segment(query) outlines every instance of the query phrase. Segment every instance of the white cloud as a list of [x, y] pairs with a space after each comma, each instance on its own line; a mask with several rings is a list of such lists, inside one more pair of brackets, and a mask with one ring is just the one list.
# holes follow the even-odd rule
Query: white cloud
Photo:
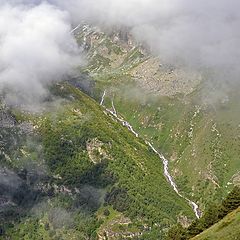
[[[239, 32], [240, 20], [240, 2], [236, 0], [204, 0], [198, 1], [184, 0], [56, 0], [41, 1], [21, 0], [0, 0], [1, 5], [0, 9], [0, 63], [1, 69], [5, 68], [0, 75], [0, 82], [16, 83], [20, 82], [22, 86], [32, 84], [32, 88], [38, 91], [51, 79], [58, 79], [70, 68], [75, 59], [76, 47], [74, 41], [69, 33], [70, 25], [76, 25], [83, 20], [92, 23], [111, 27], [118, 26], [128, 27], [137, 39], [149, 45], [155, 54], [165, 61], [171, 63], [180, 63], [196, 69], [211, 69], [213, 73], [218, 73], [210, 77], [228, 86], [239, 82], [240, 70], [238, 66], [238, 60], [240, 56], [240, 36]], [[3, 6], [7, 2], [16, 8]], [[24, 7], [19, 7], [20, 2]]]
[[9, 102], [18, 103], [30, 103], [34, 101], [38, 102], [46, 93], [46, 87], [49, 83], [60, 79], [71, 71], [73, 67], [80, 63], [79, 50], [73, 36], [70, 34], [71, 26], [68, 13], [58, 9], [54, 6], [45, 3], [36, 6], [16, 5], [4, 4], [0, 6], [0, 89], [4, 90], [8, 88], [8, 94], [7, 98]]
[[[143, 42], [149, 46], [153, 53], [159, 56], [164, 61], [171, 64], [183, 64], [188, 67], [203, 72], [212, 88], [220, 87], [217, 91], [225, 94], [235, 88], [240, 82], [240, 69], [238, 64], [240, 57], [240, 35], [239, 31], [240, 21], [240, 1], [236, 0], [200, 0], [196, 1], [188, 0], [77, 0], [62, 1], [60, 0], [51, 0], [56, 2], [71, 13], [71, 15], [75, 22], [82, 19], [86, 19], [94, 24], [101, 24], [111, 26], [124, 26], [129, 28], [137, 39]], [[216, 94], [210, 90], [208, 94]]]

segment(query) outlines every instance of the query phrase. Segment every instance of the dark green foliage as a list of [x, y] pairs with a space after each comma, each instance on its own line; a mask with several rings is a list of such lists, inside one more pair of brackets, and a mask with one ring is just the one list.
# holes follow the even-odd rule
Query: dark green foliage
[[103, 188], [113, 184], [115, 183], [116, 179], [113, 173], [111, 172], [107, 169], [108, 165], [108, 163], [106, 162], [102, 162], [98, 164], [87, 170], [81, 177], [80, 182], [84, 184], [89, 184], [94, 186]]
[[214, 224], [219, 220], [219, 207], [220, 206], [216, 205], [213, 204], [209, 206], [203, 216], [202, 224], [202, 228], [205, 229]]
[[166, 239], [166, 234], [162, 231], [162, 227], [153, 226], [150, 231], [145, 232], [143, 231], [144, 232], [143, 235], [136, 239], [145, 240], [161, 240]]
[[177, 225], [173, 227], [168, 231], [168, 235], [167, 239], [172, 240], [185, 240], [186, 238], [186, 230], [181, 226], [183, 225], [178, 224]]
[[103, 214], [105, 215], [103, 216], [109, 216], [110, 215], [110, 211], [107, 209], [105, 209]]
[[[54, 174], [62, 176], [57, 183], [75, 187], [79, 187], [84, 184], [90, 185], [99, 188], [107, 188], [111, 189], [106, 199], [107, 203], [112, 205], [116, 210], [125, 212], [129, 216], [133, 218], [140, 217], [152, 222], [159, 222], [165, 218], [175, 222], [176, 213], [186, 209], [187, 213], [192, 215], [192, 211], [186, 202], [178, 197], [167, 182], [162, 173], [162, 167], [161, 160], [149, 148], [141, 139], [137, 139], [126, 129], [103, 113], [103, 109], [92, 100], [78, 90], [67, 85], [63, 85], [62, 89], [55, 90], [60, 96], [68, 97], [70, 94], [74, 100], [71, 104], [66, 105], [53, 119], [51, 115], [45, 119], [41, 126], [41, 132], [43, 139], [45, 154], [45, 159], [49, 167]], [[89, 157], [86, 145], [91, 139], [97, 139], [104, 144], [104, 148], [108, 156], [106, 160], [99, 155], [98, 163], [93, 163]], [[72, 109], [79, 109], [80, 114], [76, 114]]]
[[[15, 209], [9, 209], [5, 213], [13, 222], [13, 228], [6, 221], [6, 236], [10, 236], [14, 239], [41, 239], [43, 232], [45, 239], [61, 238], [65, 226], [68, 234], [72, 233], [78, 239], [95, 239], [101, 223], [97, 217], [103, 204], [106, 206], [105, 218], [112, 218], [112, 213], [107, 211], [112, 205], [115, 210], [123, 213], [123, 217], [129, 217], [134, 224], [138, 222], [146, 234], [147, 239], [160, 239], [163, 235], [161, 229], [166, 228], [176, 221], [177, 216], [180, 212], [193, 218], [193, 213], [187, 202], [177, 196], [163, 175], [162, 163], [158, 156], [148, 147], [142, 139], [136, 137], [109, 115], [94, 101], [78, 90], [68, 85], [57, 85], [52, 90], [57, 96], [65, 98], [61, 107], [55, 112], [48, 113], [46, 112], [39, 116], [29, 116], [30, 121], [40, 130], [31, 138], [21, 139], [22, 143], [17, 145], [14, 158], [22, 161], [13, 161], [17, 176], [24, 182], [28, 182], [27, 186], [20, 184], [19, 191], [13, 193], [13, 198], [19, 208]], [[36, 216], [29, 210], [42, 203], [48, 203], [43, 209], [37, 210], [38, 214]], [[92, 152], [96, 159], [91, 158], [91, 150], [88, 145], [95, 139], [102, 147], [93, 147]], [[40, 162], [45, 168], [45, 173], [36, 175]], [[18, 148], [23, 149], [25, 154], [21, 154]], [[148, 229], [142, 227], [146, 225], [153, 227]], [[31, 162], [31, 166], [22, 164]], [[65, 219], [70, 219], [66, 224]]]
[[198, 220], [194, 221], [187, 229], [182, 228], [179, 224], [169, 230], [168, 234], [168, 238], [170, 239], [179, 240], [189, 239], [199, 234], [205, 230], [221, 220], [222, 219], [229, 213], [236, 209], [240, 206], [240, 188], [236, 186], [228, 195], [224, 201], [219, 205], [214, 205], [214, 204], [209, 206], [202, 217]]
[[5, 234], [5, 230], [3, 226], [0, 226], [0, 236], [4, 235]]
[[240, 189], [239, 187], [235, 187], [230, 193], [231, 194], [228, 194], [227, 198], [223, 201], [219, 215], [222, 218], [228, 214], [230, 212], [234, 210], [240, 206]]
[[113, 205], [113, 208], [121, 212], [123, 212], [129, 209], [131, 203], [129, 202], [131, 201], [129, 197], [126, 189], [122, 189], [117, 187], [113, 187], [110, 193], [107, 193], [105, 199], [106, 203]]

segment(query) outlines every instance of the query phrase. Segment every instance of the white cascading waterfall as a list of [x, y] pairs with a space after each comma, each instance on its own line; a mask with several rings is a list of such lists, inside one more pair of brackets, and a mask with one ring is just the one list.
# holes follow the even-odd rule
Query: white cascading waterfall
[[[173, 177], [170, 175], [169, 170], [169, 161], [160, 153], [159, 153], [149, 141], [145, 141], [146, 144], [152, 149], [155, 154], [157, 154], [163, 163], [164, 169], [164, 175], [169, 183], [170, 183], [175, 192], [182, 198], [186, 200], [191, 206], [195, 214], [195, 215], [198, 219], [201, 217], [201, 213], [198, 205], [197, 204], [181, 194], [178, 189], [176, 184], [174, 181]], [[123, 126], [127, 127], [129, 131], [130, 131], [137, 137], [139, 137], [139, 135], [127, 121], [117, 115], [117, 112], [112, 99], [112, 110], [105, 108], [105, 110], [115, 117], [118, 121], [122, 123]], [[106, 91], [105, 89], [100, 102], [101, 107], [102, 106], [104, 106], [104, 102], [106, 95]]]

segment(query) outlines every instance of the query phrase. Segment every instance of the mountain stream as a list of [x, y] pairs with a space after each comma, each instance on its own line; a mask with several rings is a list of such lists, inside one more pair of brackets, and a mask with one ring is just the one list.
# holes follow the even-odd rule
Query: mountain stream
[[[173, 177], [170, 175], [169, 170], [169, 161], [160, 153], [159, 153], [149, 141], [145, 141], [146, 144], [152, 149], [154, 153], [158, 155], [158, 156], [161, 160], [163, 164], [164, 170], [164, 175], [169, 183], [170, 183], [175, 192], [182, 198], [186, 200], [192, 208], [196, 217], [199, 219], [201, 216], [201, 212], [198, 205], [197, 204], [181, 194], [178, 189], [176, 184], [174, 181]], [[105, 110], [115, 117], [118, 121], [122, 123], [123, 126], [127, 127], [129, 131], [131, 131], [138, 139], [139, 135], [127, 121], [122, 118], [118, 115], [114, 105], [113, 99], [112, 101], [112, 109], [107, 109], [105, 106]], [[104, 102], [106, 95], [106, 90], [105, 90], [102, 96], [100, 103], [100, 105], [104, 107]]]

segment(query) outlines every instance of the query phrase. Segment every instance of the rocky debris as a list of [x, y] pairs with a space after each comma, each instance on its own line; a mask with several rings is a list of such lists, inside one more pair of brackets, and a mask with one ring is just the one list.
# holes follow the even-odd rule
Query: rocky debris
[[111, 158], [108, 153], [104, 146], [105, 146], [105, 144], [96, 138], [89, 140], [86, 145], [87, 150], [89, 158], [94, 164], [96, 164], [100, 162], [104, 159], [111, 159]]
[[211, 182], [212, 182], [215, 187], [220, 188], [220, 185], [218, 183], [219, 181], [217, 177], [214, 173], [213, 167], [212, 164], [214, 163], [210, 162], [207, 167], [207, 171], [203, 172], [203, 179], [207, 179]]
[[[162, 63], [159, 58], [155, 58], [150, 55], [148, 49], [135, 41], [132, 35], [128, 31], [128, 29], [118, 29], [108, 30], [106, 34], [98, 28], [87, 25], [83, 25], [76, 33], [76, 37], [87, 53], [90, 63], [93, 62], [93, 66], [90, 65], [91, 73], [113, 71], [111, 70], [119, 69], [123, 72], [132, 69], [129, 73], [131, 74], [137, 85], [146, 90], [157, 93], [164, 96], [173, 96], [177, 94], [189, 94], [195, 90], [197, 86], [202, 80], [201, 75], [196, 72], [188, 70], [183, 67], [178, 67], [171, 65]], [[131, 53], [135, 54], [133, 56], [129, 55]], [[135, 50], [139, 51], [137, 55]], [[141, 57], [138, 57], [140, 53]]]
[[191, 225], [192, 221], [193, 220], [188, 219], [187, 216], [181, 215], [179, 215], [178, 218], [178, 222], [185, 228], [189, 227]]
[[220, 188], [219, 181], [219, 180], [215, 173], [214, 167], [214, 163], [219, 161], [222, 157], [223, 153], [221, 149], [221, 141], [220, 143], [221, 134], [219, 130], [217, 129], [217, 125], [215, 122], [212, 126], [211, 131], [215, 136], [212, 142], [213, 154], [213, 159], [208, 165], [204, 174], [204, 179], [207, 179], [213, 183], [213, 184], [216, 188]]
[[22, 122], [22, 123], [18, 125], [18, 129], [19, 128], [21, 133], [26, 134], [30, 134], [34, 132], [34, 127], [32, 123], [28, 122]]
[[[190, 127], [187, 133], [190, 141], [192, 144], [192, 142], [194, 135], [194, 129], [196, 125], [195, 120], [198, 116], [200, 114], [201, 108], [201, 107], [196, 105], [195, 108], [197, 110], [195, 110], [193, 115], [190, 121]], [[195, 155], [194, 151], [193, 154], [192, 152], [193, 156]]]
[[42, 192], [47, 193], [45, 194], [50, 195], [59, 194], [59, 193], [67, 195], [73, 197], [73, 195], [77, 193], [78, 189], [73, 189], [75, 190], [70, 189], [67, 187], [63, 185], [51, 184], [49, 183], [39, 182], [36, 186], [37, 189]]
[[[87, 25], [84, 25], [80, 28], [79, 28], [75, 35], [79, 43], [87, 53], [89, 60], [91, 69], [90, 73], [103, 71], [120, 68], [124, 62], [128, 55], [131, 50], [135, 48], [136, 44], [135, 44], [132, 36], [128, 32], [121, 30], [107, 30], [106, 33], [103, 32], [98, 28]], [[94, 65], [95, 69], [92, 69], [91, 63]]]
[[[113, 220], [109, 221], [107, 225], [100, 230], [98, 236], [99, 240], [107, 240], [126, 239], [130, 239], [140, 237], [142, 234], [143, 233], [139, 231], [133, 232], [128, 229], [129, 224], [131, 224], [132, 223], [130, 219], [120, 214], [115, 218]], [[116, 228], [117, 225], [119, 229]]]
[[137, 84], [144, 89], [149, 90], [147, 91], [155, 92], [161, 95], [166, 96], [173, 96], [177, 94], [184, 94], [186, 95], [191, 93], [201, 81], [201, 76], [199, 73], [195, 72], [182, 68], [176, 68], [176, 67], [164, 64], [161, 64], [159, 58], [150, 58], [133, 69], [132, 74]]
[[[177, 67], [169, 64], [162, 63], [160, 59], [152, 57], [147, 47], [142, 45], [135, 41], [134, 37], [130, 33], [128, 29], [108, 29], [104, 32], [99, 28], [88, 25], [82, 25], [75, 33], [76, 38], [78, 39], [79, 43], [85, 50], [88, 56], [90, 64], [89, 66], [91, 74], [100, 72], [109, 73], [118, 70], [122, 71], [122, 74], [126, 73], [130, 73], [137, 85], [146, 90], [165, 96], [173, 96], [177, 94], [182, 94], [186, 95], [189, 94], [195, 90], [202, 80], [202, 76], [197, 72], [188, 70], [182, 66]], [[129, 55], [132, 52], [134, 56]], [[134, 51], [137, 50], [138, 54]]]

